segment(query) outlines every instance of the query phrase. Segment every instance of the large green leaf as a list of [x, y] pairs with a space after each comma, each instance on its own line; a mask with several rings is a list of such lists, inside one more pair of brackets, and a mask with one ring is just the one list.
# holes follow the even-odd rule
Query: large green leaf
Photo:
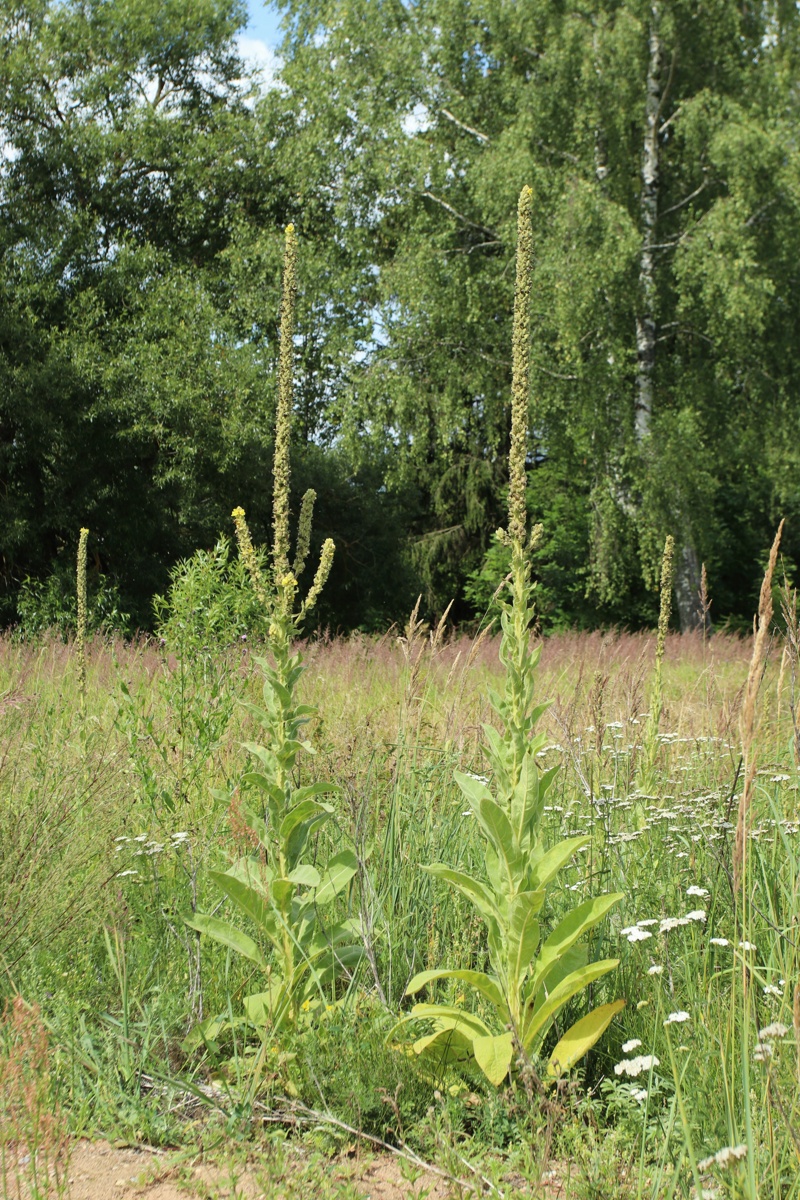
[[531, 876], [531, 886], [542, 888], [548, 883], [575, 854], [580, 847], [586, 844], [589, 840], [588, 836], [578, 836], [561, 841], [541, 856], [536, 863]]
[[473, 1057], [473, 1039], [460, 1029], [448, 1028], [439, 1030], [416, 1040], [413, 1044], [414, 1052], [429, 1062], [437, 1074], [441, 1073], [446, 1067], [467, 1062]]
[[314, 900], [315, 905], [324, 905], [331, 902], [334, 898], [344, 890], [358, 870], [358, 859], [352, 850], [346, 849], [341, 851], [330, 859], [322, 876], [321, 882], [315, 893]]
[[271, 934], [275, 926], [275, 918], [264, 893], [229, 872], [223, 872], [210, 870], [209, 877], [239, 909], [253, 920], [259, 928]]
[[599, 922], [615, 904], [623, 898], [622, 893], [611, 893], [606, 895], [588, 899], [571, 911], [558, 925], [545, 942], [538, 958], [534, 975], [536, 990], [546, 979], [549, 971], [565, 951], [570, 947], [587, 931]]
[[626, 1000], [618, 1000], [611, 1003], [600, 1006], [576, 1022], [561, 1038], [552, 1052], [548, 1061], [548, 1073], [553, 1076], [557, 1076], [570, 1068], [583, 1057], [605, 1031], [613, 1018], [626, 1004]]
[[520, 858], [509, 819], [504, 810], [491, 797], [482, 797], [475, 810], [475, 814], [482, 828], [494, 846], [502, 864], [504, 874], [511, 890], [515, 889], [520, 880]]
[[510, 910], [506, 959], [508, 964], [508, 985], [511, 995], [517, 995], [528, 967], [534, 957], [539, 944], [540, 932], [537, 915], [541, 910], [546, 895], [543, 891], [521, 893], [515, 897]]
[[474, 777], [459, 771], [453, 771], [453, 777], [455, 781], [468, 801], [476, 806], [482, 798], [491, 798], [491, 793], [485, 782]]
[[317, 888], [321, 881], [321, 877], [319, 872], [312, 864], [299, 864], [289, 874], [287, 878], [291, 883], [304, 887]]
[[499, 1086], [508, 1073], [513, 1054], [513, 1039], [510, 1031], [499, 1035], [477, 1036], [473, 1038], [472, 1046], [476, 1062], [487, 1078], [493, 1085]]
[[303, 824], [311, 820], [331, 814], [334, 810], [331, 805], [322, 804], [310, 798], [297, 803], [286, 815], [281, 823], [279, 835], [283, 840], [287, 839], [298, 825]]
[[261, 951], [253, 939], [226, 921], [207, 915], [198, 913], [191, 918], [185, 916], [184, 921], [190, 927], [210, 937], [245, 957], [263, 969], [267, 970], [267, 963]]
[[434, 1020], [440, 1028], [458, 1028], [468, 1032], [473, 1036], [487, 1036], [491, 1034], [489, 1027], [477, 1016], [458, 1007], [454, 1006], [421, 1003], [413, 1006], [409, 1018], [418, 1019], [424, 1018]]
[[496, 922], [500, 920], [500, 914], [493, 897], [486, 885], [463, 872], [452, 869], [441, 863], [434, 863], [421, 868], [434, 876], [448, 882], [468, 898], [481, 913], [485, 917]]
[[435, 969], [421, 972], [414, 976], [409, 983], [404, 994], [408, 996], [415, 994], [428, 984], [439, 979], [450, 978], [458, 979], [479, 991], [494, 1004], [501, 1014], [506, 1008], [505, 997], [498, 981], [493, 977], [482, 972], [465, 969]]
[[533, 1006], [530, 1012], [526, 1014], [523, 1025], [522, 1040], [525, 1050], [530, 1050], [538, 1035], [542, 1034], [549, 1021], [566, 1002], [587, 986], [618, 966], [618, 959], [596, 961], [582, 967], [566, 976], [556, 988], [537, 1007]]

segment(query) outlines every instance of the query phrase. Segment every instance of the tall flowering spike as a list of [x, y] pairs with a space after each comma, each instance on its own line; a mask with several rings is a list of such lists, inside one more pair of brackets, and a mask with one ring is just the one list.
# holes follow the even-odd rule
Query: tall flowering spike
[[85, 653], [85, 645], [87, 625], [87, 545], [89, 532], [88, 528], [82, 527], [80, 531], [77, 555], [77, 617], [76, 646], [79, 690], [81, 707], [85, 705], [86, 672]]
[[293, 396], [293, 340], [297, 286], [297, 242], [294, 225], [290, 224], [286, 226], [283, 268], [283, 285], [280, 316], [279, 379], [275, 435], [273, 497], [273, 559], [276, 576], [282, 576], [289, 570], [289, 496], [290, 474], [290, 438]]
[[266, 605], [268, 599], [257, 557], [245, 516], [245, 511], [241, 506], [237, 506], [232, 512], [237, 542], [241, 559], [250, 577], [255, 592], [260, 602]]
[[314, 505], [316, 500], [316, 492], [312, 489], [308, 489], [303, 496], [299, 518], [295, 560], [293, 568], [293, 574], [297, 579], [302, 574], [309, 554]]
[[663, 658], [666, 638], [668, 631], [672, 605], [672, 594], [674, 579], [674, 539], [671, 534], [666, 537], [662, 563], [660, 585], [660, 609], [658, 625], [657, 648], [657, 657], [659, 661]]
[[302, 616], [313, 608], [330, 574], [334, 557], [335, 545], [331, 538], [327, 538], [323, 544], [320, 561], [314, 580], [302, 608]]
[[523, 543], [525, 538], [526, 514], [525, 492], [529, 395], [530, 325], [530, 305], [532, 286], [533, 240], [531, 220], [532, 189], [526, 185], [520, 194], [518, 208], [518, 237], [516, 259], [516, 279], [512, 347], [512, 405], [509, 502], [509, 535], [512, 542]]

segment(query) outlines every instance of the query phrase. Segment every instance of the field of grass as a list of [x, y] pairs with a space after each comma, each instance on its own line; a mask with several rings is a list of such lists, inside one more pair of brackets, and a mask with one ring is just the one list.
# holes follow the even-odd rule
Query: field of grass
[[[341, 1184], [319, 1164], [342, 1160], [364, 1134], [438, 1167], [462, 1186], [509, 1196], [562, 1194], [580, 1197], [703, 1195], [791, 1197], [800, 1195], [800, 975], [797, 944], [800, 837], [793, 673], [777, 634], [758, 686], [751, 757], [757, 770], [748, 821], [744, 904], [734, 886], [735, 829], [742, 785], [740, 718], [753, 640], [671, 635], [666, 640], [663, 703], [655, 760], [643, 779], [656, 636], [618, 634], [558, 635], [544, 641], [536, 696], [554, 701], [538, 726], [548, 737], [538, 756], [542, 769], [559, 765], [542, 818], [545, 844], [582, 833], [586, 840], [549, 887], [541, 921], [545, 932], [582, 898], [618, 892], [624, 897], [589, 933], [589, 960], [619, 958], [619, 966], [570, 1000], [540, 1053], [494, 1087], [469, 1061], [436, 1065], [400, 1048], [391, 1030], [413, 1001], [403, 995], [414, 973], [435, 968], [487, 969], [486, 929], [465, 898], [420, 868], [434, 862], [482, 875], [480, 830], [452, 772], [486, 773], [483, 724], [496, 722], [488, 694], [501, 680], [497, 637], [476, 641], [411, 625], [404, 638], [321, 640], [306, 643], [299, 698], [318, 709], [305, 731], [312, 750], [297, 757], [294, 783], [334, 782], [333, 817], [309, 842], [313, 862], [350, 849], [358, 865], [329, 920], [350, 919], [364, 953], [330, 986], [326, 1004], [305, 1002], [276, 1032], [241, 1021], [243, 998], [259, 984], [257, 965], [185, 924], [195, 913], [216, 914], [249, 931], [208, 873], [253, 850], [241, 781], [253, 763], [241, 745], [258, 739], [251, 703], [262, 703], [258, 648], [201, 646], [180, 656], [168, 645], [95, 641], [87, 646], [85, 704], [81, 700], [73, 646], [0, 642], [0, 992], [7, 1003], [0, 1060], [0, 1143], [6, 1194], [21, 1170], [33, 1195], [67, 1194], [67, 1176], [30, 1182], [30, 1161], [67, 1154], [64, 1133], [220, 1155], [259, 1156], [266, 1195], [325, 1194], [359, 1194], [351, 1173]], [[572, 1071], [549, 1083], [544, 1061], [568, 1019], [618, 998], [627, 1004]], [[429, 987], [429, 998], [481, 1013], [482, 998], [456, 979]], [[406, 1158], [403, 1176], [412, 1195], [417, 1166]]]

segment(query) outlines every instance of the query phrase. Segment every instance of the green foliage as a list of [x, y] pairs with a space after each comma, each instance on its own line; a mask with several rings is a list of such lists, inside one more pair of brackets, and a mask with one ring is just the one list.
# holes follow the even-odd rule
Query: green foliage
[[[78, 609], [74, 576], [65, 569], [49, 576], [44, 580], [37, 580], [26, 577], [21, 586], [16, 599], [18, 619], [15, 631], [22, 639], [33, 639], [47, 632], [53, 632], [65, 640], [74, 635], [78, 625]], [[117, 585], [100, 572], [90, 574], [88, 584], [86, 628], [88, 632], [109, 634], [130, 632], [130, 616], [122, 610], [122, 601]]]
[[[453, 1005], [417, 1003], [395, 1029], [424, 1019], [434, 1030], [413, 1042], [413, 1052], [433, 1060], [437, 1072], [454, 1063], [474, 1060], [491, 1084], [500, 1085], [516, 1060], [518, 1068], [541, 1056], [543, 1044], [561, 1009], [575, 996], [618, 965], [617, 958], [590, 963], [585, 937], [623, 897], [622, 893], [590, 898], [565, 915], [546, 938], [540, 924], [549, 886], [588, 839], [575, 836], [546, 849], [542, 834], [544, 803], [557, 768], [540, 773], [535, 759], [548, 739], [535, 728], [549, 705], [534, 702], [535, 675], [541, 651], [530, 651], [533, 599], [525, 504], [525, 476], [528, 406], [528, 332], [531, 267], [531, 189], [524, 187], [519, 200], [517, 265], [514, 322], [512, 409], [508, 529], [498, 531], [498, 540], [510, 555], [510, 571], [500, 593], [501, 625], [500, 661], [504, 669], [504, 693], [490, 691], [489, 700], [504, 732], [484, 724], [489, 779], [457, 771], [455, 777], [485, 842], [483, 880], [439, 862], [424, 868], [466, 897], [486, 926], [490, 972], [456, 968], [434, 968], [415, 974], [405, 990], [410, 996], [441, 979], [456, 979], [476, 990], [491, 1013], [491, 1020]], [[598, 1006], [560, 1035], [548, 1059], [548, 1072], [555, 1077], [574, 1066], [597, 1041], [626, 1001]]]
[[[302, 1013], [335, 1006], [339, 979], [350, 976], [364, 954], [361, 946], [352, 942], [359, 925], [351, 919], [323, 923], [320, 912], [346, 890], [359, 866], [350, 849], [334, 854], [320, 870], [307, 856], [309, 839], [333, 816], [333, 806], [317, 798], [338, 790], [324, 780], [298, 787], [295, 781], [297, 756], [302, 749], [313, 755], [314, 747], [300, 735], [316, 709], [298, 702], [296, 692], [303, 669], [302, 655], [291, 645], [329, 578], [335, 547], [329, 538], [323, 544], [319, 564], [304, 600], [297, 604], [298, 581], [290, 566], [290, 444], [292, 411], [294, 310], [297, 286], [297, 241], [293, 224], [286, 227], [281, 322], [281, 370], [275, 434], [272, 569], [263, 569], [264, 555], [255, 549], [241, 506], [233, 511], [241, 562], [249, 576], [253, 592], [264, 611], [272, 660], [255, 659], [264, 677], [263, 706], [245, 705], [265, 733], [263, 743], [245, 743], [245, 748], [256, 760], [254, 768], [244, 774], [241, 785], [257, 796], [255, 806], [245, 791], [242, 818], [256, 841], [256, 850], [224, 871], [209, 874], [226, 897], [254, 924], [261, 939], [271, 943], [274, 959], [268, 960], [258, 942], [229, 922], [210, 914], [196, 914], [186, 922], [192, 928], [208, 935], [256, 965], [266, 976], [266, 989], [244, 996], [245, 1018], [260, 1030], [279, 1031], [287, 1022], [296, 1025]], [[315, 494], [310, 489], [303, 499], [293, 570], [301, 575], [308, 555]]]
[[263, 608], [254, 592], [249, 572], [239, 558], [231, 556], [231, 542], [222, 535], [210, 551], [198, 551], [189, 559], [179, 562], [172, 570], [170, 587], [166, 596], [157, 596], [154, 601], [157, 622], [156, 630], [167, 646], [188, 654], [214, 649], [252, 637], [262, 637], [266, 631], [266, 620]]

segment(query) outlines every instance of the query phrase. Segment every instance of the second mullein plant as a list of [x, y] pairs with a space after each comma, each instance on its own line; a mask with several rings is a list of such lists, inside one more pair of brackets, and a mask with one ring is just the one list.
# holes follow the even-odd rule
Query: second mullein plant
[[298, 701], [297, 686], [304, 669], [301, 654], [292, 647], [304, 619], [316, 602], [330, 572], [335, 547], [330, 539], [324, 543], [318, 568], [306, 598], [298, 603], [299, 581], [308, 556], [315, 492], [306, 492], [301, 505], [294, 562], [290, 563], [290, 435], [292, 404], [292, 368], [297, 248], [294, 227], [286, 228], [280, 330], [279, 392], [275, 431], [272, 570], [268, 576], [261, 570], [242, 508], [235, 509], [233, 515], [240, 554], [249, 572], [254, 591], [268, 612], [271, 661], [255, 659], [264, 677], [263, 705], [246, 705], [262, 732], [260, 741], [244, 744], [253, 764], [241, 779], [243, 815], [256, 843], [254, 851], [224, 870], [211, 872], [209, 876], [252, 926], [254, 937], [230, 921], [201, 913], [186, 923], [235, 951], [261, 970], [261, 987], [244, 998], [245, 1018], [258, 1029], [275, 1031], [336, 1002], [338, 982], [355, 968], [363, 953], [356, 924], [346, 919], [322, 925], [319, 913], [347, 888], [358, 868], [353, 851], [343, 850], [322, 863], [309, 857], [309, 839], [333, 814], [332, 805], [321, 798], [335, 792], [335, 785], [323, 781], [297, 785], [297, 757], [315, 752], [302, 731], [317, 710]]
[[[517, 264], [513, 344], [512, 417], [508, 529], [497, 534], [511, 552], [511, 568], [502, 609], [501, 661], [505, 671], [504, 693], [489, 696], [503, 731], [484, 726], [491, 783], [458, 772], [455, 779], [468, 802], [484, 845], [485, 874], [479, 879], [439, 862], [423, 868], [462, 893], [486, 925], [489, 971], [447, 967], [422, 972], [410, 980], [406, 994], [414, 995], [442, 980], [453, 979], [470, 986], [479, 996], [479, 1014], [458, 1004], [417, 1003], [393, 1031], [394, 1040], [411, 1025], [419, 1034], [406, 1048], [426, 1058], [437, 1073], [451, 1064], [475, 1062], [492, 1084], [499, 1085], [510, 1072], [533, 1067], [561, 1011], [571, 999], [617, 966], [616, 958], [590, 962], [586, 936], [623, 896], [612, 894], [587, 899], [562, 917], [547, 936], [542, 928], [549, 888], [589, 837], [572, 837], [546, 849], [542, 834], [543, 806], [556, 769], [540, 772], [535, 761], [547, 738], [535, 728], [548, 705], [534, 702], [534, 684], [539, 651], [530, 648], [533, 602], [530, 561], [531, 542], [526, 533], [525, 471], [529, 397], [530, 300], [532, 284], [531, 189], [525, 187], [519, 200]], [[572, 1067], [596, 1042], [625, 1003], [621, 999], [595, 1008], [559, 1036], [546, 1061], [551, 1078]]]

